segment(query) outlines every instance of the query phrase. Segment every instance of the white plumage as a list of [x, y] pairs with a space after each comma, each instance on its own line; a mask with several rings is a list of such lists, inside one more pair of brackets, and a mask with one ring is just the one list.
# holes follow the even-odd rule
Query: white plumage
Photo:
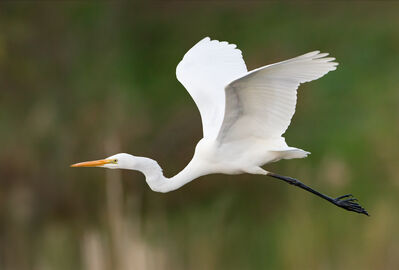
[[294, 114], [297, 100], [297, 90], [300, 84], [317, 79], [336, 68], [337, 64], [332, 57], [326, 57], [328, 54], [315, 51], [284, 61], [262, 67], [248, 72], [240, 50], [233, 44], [211, 40], [207, 37], [200, 41], [189, 50], [178, 65], [176, 71], [177, 78], [189, 93], [200, 111], [203, 129], [203, 137], [197, 145], [192, 160], [182, 171], [172, 178], [164, 177], [160, 166], [152, 159], [125, 154], [117, 154], [103, 160], [79, 163], [71, 166], [77, 167], [88, 166], [129, 169], [141, 171], [146, 177], [146, 181], [154, 191], [169, 192], [201, 176], [214, 173], [237, 174], [241, 173], [262, 174], [282, 180], [311, 192], [347, 210], [368, 214], [350, 195], [333, 199], [312, 189], [295, 179], [275, 174], [265, 170], [260, 166], [282, 159], [301, 158], [306, 157], [309, 152], [288, 146], [282, 136], [288, 127]]
[[177, 67], [176, 72], [177, 78], [190, 94], [195, 102], [200, 111], [203, 127], [203, 134], [205, 138], [216, 138], [223, 120], [225, 108], [225, 95], [224, 88], [231, 82], [247, 73], [247, 69], [240, 50], [236, 49], [236, 45], [225, 42], [220, 42], [216, 40], [212, 40], [208, 37], [203, 39], [187, 52]]
[[[288, 147], [282, 135], [288, 127], [295, 111], [297, 90], [299, 84], [319, 78], [328, 72], [336, 69], [337, 62], [333, 62], [334, 58], [326, 58], [327, 54], [321, 54], [316, 51], [281, 62], [262, 67], [248, 72], [240, 51], [235, 45], [213, 40], [207, 37], [202, 40], [189, 50], [177, 67], [176, 73], [179, 81], [183, 84], [194, 100], [200, 111], [202, 121], [204, 138], [199, 150], [212, 148], [214, 146], [212, 157], [217, 157], [218, 161], [212, 158], [212, 164], [218, 164], [222, 159], [224, 168], [218, 169], [225, 173], [234, 173], [260, 171], [258, 167], [272, 161], [276, 161], [283, 158], [299, 158], [304, 157], [309, 153], [300, 149]], [[229, 169], [226, 169], [226, 163], [230, 163]]]

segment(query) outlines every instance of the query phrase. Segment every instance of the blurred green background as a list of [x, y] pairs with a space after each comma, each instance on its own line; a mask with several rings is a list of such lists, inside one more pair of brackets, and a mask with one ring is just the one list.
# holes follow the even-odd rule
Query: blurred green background
[[[0, 269], [100, 269], [399, 269], [399, 153], [399, 4], [394, 2], [309, 3], [295, 4], [228, 2], [175, 2], [134, 5], [72, 1], [31, 3], [23, 1], [0, 3]], [[285, 136], [289, 145], [313, 152], [308, 158], [270, 164], [265, 167], [274, 172], [295, 177], [331, 196], [353, 193], [371, 214], [370, 218], [337, 208], [318, 198], [286, 184], [260, 176], [246, 175], [235, 176], [217, 175], [203, 177], [168, 195], [151, 192], [140, 173], [92, 169], [70, 169], [69, 164], [80, 161], [103, 158], [121, 151], [157, 159], [167, 176], [175, 175], [191, 159], [196, 143], [202, 136], [200, 117], [193, 100], [175, 78], [175, 67], [186, 51], [205, 36], [238, 44], [250, 69], [296, 56], [316, 49], [331, 53], [340, 64], [337, 70], [319, 80], [300, 86], [296, 116]]]

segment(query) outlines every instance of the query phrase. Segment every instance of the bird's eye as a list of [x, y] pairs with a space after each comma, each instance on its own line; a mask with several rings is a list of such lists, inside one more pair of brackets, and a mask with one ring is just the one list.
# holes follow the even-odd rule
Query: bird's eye
[[115, 164], [119, 161], [116, 159], [114, 159], [113, 162]]

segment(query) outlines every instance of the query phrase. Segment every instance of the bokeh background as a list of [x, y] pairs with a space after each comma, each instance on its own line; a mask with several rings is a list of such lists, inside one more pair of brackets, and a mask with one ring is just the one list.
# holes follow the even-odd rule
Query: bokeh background
[[[350, 2], [285, 4], [246, 2], [162, 2], [144, 5], [101, 2], [97, 3], [74, 1], [36, 3], [17, 1], [0, 4], [0, 268], [9, 270], [84, 269], [92, 270], [165, 269], [399, 269], [399, 88], [399, 4], [395, 2]], [[118, 152], [126, 152], [156, 159], [164, 169], [165, 175], [172, 176], [182, 169], [191, 158], [196, 143], [202, 136], [200, 117], [193, 100], [175, 78], [175, 67], [187, 50], [205, 36], [236, 43], [242, 51], [249, 69], [289, 58], [317, 49], [335, 56], [340, 64], [337, 70], [319, 80], [300, 86], [296, 116], [285, 136], [288, 144], [313, 152], [307, 159], [283, 161], [265, 166], [271, 171], [295, 177], [333, 197], [352, 192], [370, 212], [371, 218], [347, 212], [296, 188], [263, 176], [243, 175], [238, 176], [216, 175], [203, 177], [172, 193], [160, 195], [149, 190], [141, 173], [91, 169], [72, 169], [68, 166], [74, 162], [103, 158]]]

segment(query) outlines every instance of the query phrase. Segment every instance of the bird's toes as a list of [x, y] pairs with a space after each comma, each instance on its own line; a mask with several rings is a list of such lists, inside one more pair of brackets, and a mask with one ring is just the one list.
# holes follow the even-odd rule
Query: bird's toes
[[[361, 205], [356, 202], [359, 201], [350, 194], [346, 194], [348, 195], [341, 196], [334, 199], [334, 203], [338, 206], [346, 210], [355, 212], [367, 215], [369, 215], [367, 211]], [[341, 200], [344, 198], [348, 198], [349, 199]]]
[[354, 197], [353, 196], [352, 194], [347, 194], [336, 198], [335, 200], [340, 200], [344, 198], [350, 197]]
[[359, 200], [355, 198], [351, 198], [343, 200], [343, 202], [356, 202]]

